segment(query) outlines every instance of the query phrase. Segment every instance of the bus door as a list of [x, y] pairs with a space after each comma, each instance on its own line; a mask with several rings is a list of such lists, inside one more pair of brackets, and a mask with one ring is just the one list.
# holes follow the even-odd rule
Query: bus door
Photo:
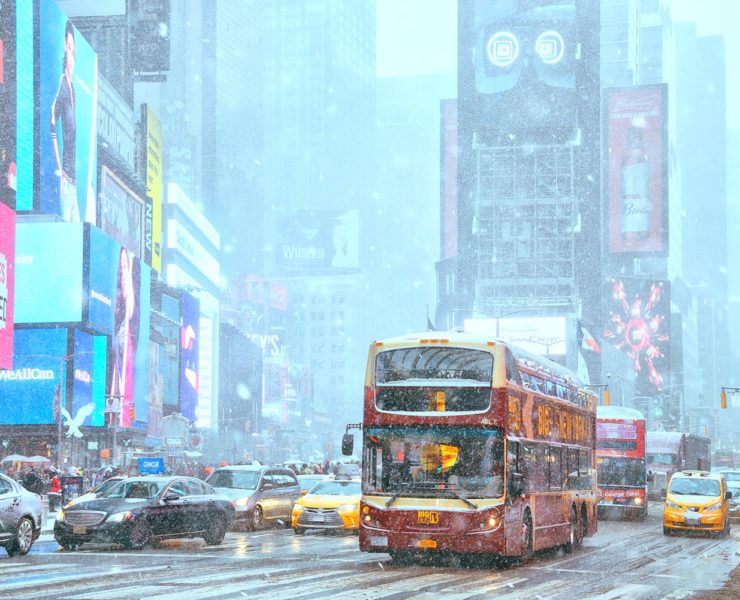
[[505, 554], [510, 556], [522, 554], [523, 548], [523, 522], [525, 501], [523, 495], [525, 487], [523, 464], [520, 460], [520, 447], [519, 443], [507, 439], [506, 458], [506, 498], [504, 508]]

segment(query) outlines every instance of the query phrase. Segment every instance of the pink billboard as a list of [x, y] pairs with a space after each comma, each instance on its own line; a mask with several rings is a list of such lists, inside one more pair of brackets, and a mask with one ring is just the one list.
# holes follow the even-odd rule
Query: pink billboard
[[606, 90], [606, 122], [608, 206], [608, 246], [611, 253], [667, 253], [667, 223], [666, 132], [666, 88], [664, 84]]
[[15, 226], [16, 220], [15, 211], [4, 204], [0, 203], [0, 369], [12, 369], [13, 363], [13, 322], [14, 276], [15, 248]]

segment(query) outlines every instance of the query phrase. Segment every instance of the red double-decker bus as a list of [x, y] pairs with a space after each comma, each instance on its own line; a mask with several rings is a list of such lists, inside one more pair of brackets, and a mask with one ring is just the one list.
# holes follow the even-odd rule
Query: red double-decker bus
[[[416, 555], [434, 553], [462, 553], [527, 559], [533, 551], [560, 545], [570, 550], [597, 529], [596, 506], [598, 499], [595, 466], [595, 395], [580, 387], [574, 374], [560, 365], [502, 342], [469, 333], [449, 332], [432, 337], [427, 333], [375, 342], [370, 346], [365, 385], [362, 431], [362, 492], [359, 539], [361, 551], [388, 553], [394, 558], [413, 559]], [[343, 453], [352, 454], [352, 433], [343, 439]]]
[[601, 497], [598, 507], [600, 516], [608, 514], [622, 518], [636, 518], [643, 521], [647, 516], [648, 504], [647, 492], [646, 445], [646, 425], [644, 417], [639, 411], [630, 408], [615, 406], [598, 406], [597, 411], [596, 431], [597, 479]]

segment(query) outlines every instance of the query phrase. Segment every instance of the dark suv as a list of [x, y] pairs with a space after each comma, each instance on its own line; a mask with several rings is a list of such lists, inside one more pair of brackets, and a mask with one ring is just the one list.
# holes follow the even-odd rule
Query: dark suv
[[263, 528], [266, 522], [279, 522], [289, 528], [293, 503], [301, 496], [300, 486], [295, 474], [291, 469], [283, 467], [271, 467], [259, 465], [237, 465], [218, 468], [206, 480], [217, 492], [233, 501], [236, 512], [235, 525], [244, 525], [249, 531]]

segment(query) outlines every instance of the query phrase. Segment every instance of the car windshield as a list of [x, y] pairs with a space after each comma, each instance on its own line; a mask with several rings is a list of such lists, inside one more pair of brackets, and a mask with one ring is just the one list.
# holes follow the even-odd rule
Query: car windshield
[[259, 481], [260, 473], [257, 471], [237, 471], [226, 470], [215, 472], [205, 481], [213, 487], [230, 488], [252, 490], [256, 489]]
[[728, 483], [733, 482], [740, 482], [740, 471], [719, 471], [725, 478]]
[[329, 495], [344, 496], [359, 495], [361, 491], [360, 481], [326, 481], [315, 486], [310, 493], [313, 495]]
[[365, 440], [365, 455], [369, 462], [367, 472], [366, 491], [418, 496], [433, 496], [441, 489], [465, 496], [476, 497], [500, 497], [503, 493], [503, 440], [499, 431], [451, 427], [419, 428], [368, 428]]
[[715, 479], [709, 479], [689, 478], [681, 477], [672, 480], [670, 486], [670, 493], [680, 495], [695, 495], [717, 497], [720, 493], [720, 483]]
[[103, 495], [114, 486], [122, 480], [119, 479], [108, 479], [108, 480], [101, 482], [97, 487], [92, 490], [96, 495], [101, 496]]
[[112, 487], [99, 497], [112, 498], [123, 498], [150, 499], [156, 497], [162, 489], [163, 485], [161, 482], [153, 481], [142, 481], [122, 481]]

